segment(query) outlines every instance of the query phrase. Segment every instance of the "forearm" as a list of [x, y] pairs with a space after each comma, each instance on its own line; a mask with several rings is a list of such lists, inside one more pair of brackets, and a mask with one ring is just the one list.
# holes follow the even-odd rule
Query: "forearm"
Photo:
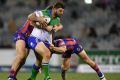
[[34, 27], [41, 29], [43, 29], [49, 32], [51, 32], [53, 27], [53, 26], [41, 27], [41, 25], [37, 25], [35, 21], [31, 21], [31, 23], [30, 24]]
[[62, 30], [63, 29], [63, 25], [61, 24], [57, 26], [58, 31], [59, 30]]
[[43, 21], [43, 17], [41, 16], [38, 17], [38, 15], [37, 17], [35, 13], [30, 13], [32, 14], [28, 15], [28, 20], [32, 21], [39, 22]]
[[53, 50], [60, 53], [64, 53], [66, 50], [66, 48], [64, 47], [54, 47]]
[[59, 24], [60, 25], [55, 25], [53, 29], [55, 32], [56, 32], [63, 29], [63, 25]]
[[33, 21], [39, 21], [35, 14], [33, 13], [29, 15], [28, 16], [28, 20]]
[[49, 32], [51, 32], [53, 28], [53, 26], [49, 26], [51, 25], [48, 26], [44, 28]]

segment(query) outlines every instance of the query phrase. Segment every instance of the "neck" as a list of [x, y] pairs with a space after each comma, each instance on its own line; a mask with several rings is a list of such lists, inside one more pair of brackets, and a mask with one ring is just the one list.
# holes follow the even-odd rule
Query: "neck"
[[52, 18], [55, 18], [56, 16], [55, 11], [56, 10], [52, 9]]

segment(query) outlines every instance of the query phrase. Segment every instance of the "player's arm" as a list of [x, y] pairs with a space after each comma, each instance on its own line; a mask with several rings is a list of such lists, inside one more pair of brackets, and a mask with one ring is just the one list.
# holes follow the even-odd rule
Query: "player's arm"
[[57, 24], [59, 25], [55, 25], [53, 28], [54, 31], [56, 32], [63, 29], [63, 25], [61, 24]]
[[52, 31], [53, 27], [54, 26], [48, 25], [49, 26], [45, 27], [46, 30], [50, 32]]
[[46, 27], [45, 28], [47, 31], [52, 32], [56, 32], [62, 29], [63, 28], [62, 24], [60, 24], [53, 26], [49, 25]]
[[38, 14], [34, 12], [34, 13], [29, 14], [28, 16], [28, 20], [30, 20], [33, 25], [36, 25], [36, 22], [39, 22], [40, 23], [39, 27], [46, 27], [47, 25], [46, 21], [45, 21], [43, 16], [37, 15]]
[[64, 53], [67, 49], [65, 45], [63, 46], [57, 47], [53, 47], [52, 50], [56, 51], [54, 52]]
[[28, 20], [33, 21], [38, 21], [38, 23], [41, 19], [37, 17], [35, 13], [32, 13], [28, 15]]

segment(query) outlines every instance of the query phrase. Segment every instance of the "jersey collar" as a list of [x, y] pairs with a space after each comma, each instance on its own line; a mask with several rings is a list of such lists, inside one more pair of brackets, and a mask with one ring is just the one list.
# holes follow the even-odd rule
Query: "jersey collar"
[[52, 16], [52, 9], [50, 9], [49, 12], [50, 16]]

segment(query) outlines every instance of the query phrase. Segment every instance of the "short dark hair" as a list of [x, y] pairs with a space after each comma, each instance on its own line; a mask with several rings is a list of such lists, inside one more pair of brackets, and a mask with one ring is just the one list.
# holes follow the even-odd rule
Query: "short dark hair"
[[63, 8], [64, 10], [65, 6], [63, 2], [56, 2], [58, 3], [53, 4], [55, 5], [49, 6], [45, 9], [52, 9], [53, 7], [56, 8]]
[[65, 6], [63, 2], [58, 2], [54, 4], [54, 8], [63, 8], [64, 10]]

